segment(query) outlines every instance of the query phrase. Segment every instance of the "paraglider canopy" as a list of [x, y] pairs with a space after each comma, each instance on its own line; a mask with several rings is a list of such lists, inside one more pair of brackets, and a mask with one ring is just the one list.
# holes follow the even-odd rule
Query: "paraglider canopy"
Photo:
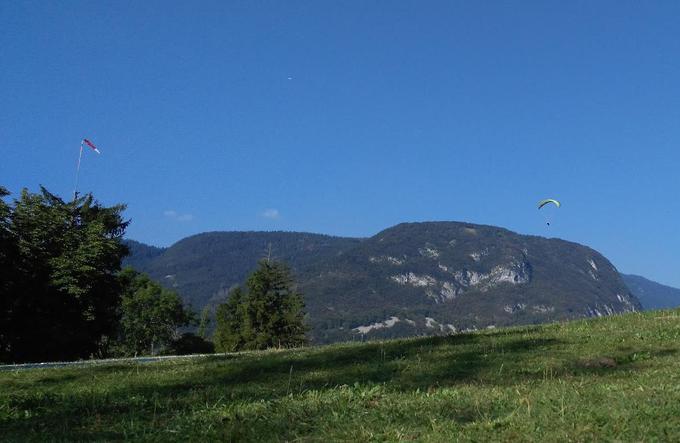
[[[540, 210], [547, 205], [553, 204], [557, 208], [561, 207], [561, 203], [557, 200], [553, 199], [544, 199], [538, 202], [538, 209]], [[550, 226], [551, 223], [550, 216], [546, 214], [541, 211], [545, 217], [547, 226]], [[548, 212], [550, 212], [549, 209]]]
[[551, 203], [555, 205], [555, 206], [559, 208], [561, 205], [562, 204], [558, 201], [554, 199], [545, 199], [538, 202], [538, 209], [540, 209], [547, 205]]

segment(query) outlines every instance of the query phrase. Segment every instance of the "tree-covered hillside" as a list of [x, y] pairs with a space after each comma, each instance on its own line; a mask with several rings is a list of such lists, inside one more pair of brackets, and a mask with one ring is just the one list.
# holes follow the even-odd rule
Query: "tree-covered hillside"
[[132, 240], [124, 240], [123, 243], [128, 247], [129, 253], [125, 258], [125, 265], [140, 269], [144, 267], [148, 263], [163, 253], [166, 248], [160, 248]]
[[[140, 243], [127, 240], [131, 247], [131, 254], [123, 263], [148, 274], [165, 285], [176, 289], [194, 309], [199, 310], [206, 305], [223, 301], [226, 297], [228, 290], [235, 285], [243, 283], [246, 277], [255, 267], [258, 261], [270, 255], [274, 259], [286, 262], [295, 271], [309, 267], [312, 263], [338, 255], [360, 243], [361, 239], [345, 238], [317, 234], [288, 232], [209, 232], [188, 237], [165, 249], [140, 247]], [[143, 256], [139, 256], [135, 251], [139, 251]]]
[[643, 309], [657, 309], [672, 308], [680, 306], [680, 289], [675, 288], [660, 284], [640, 276], [622, 274], [622, 278], [632, 292], [639, 300], [642, 305]]

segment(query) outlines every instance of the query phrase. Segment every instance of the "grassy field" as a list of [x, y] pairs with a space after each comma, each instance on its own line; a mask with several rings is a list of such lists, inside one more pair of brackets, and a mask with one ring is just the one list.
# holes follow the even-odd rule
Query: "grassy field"
[[635, 314], [550, 325], [491, 330], [453, 336], [338, 345], [300, 350], [257, 352], [168, 362], [0, 372], [0, 441], [99, 440], [131, 439], [145, 441], [458, 441], [680, 441], [680, 310]]

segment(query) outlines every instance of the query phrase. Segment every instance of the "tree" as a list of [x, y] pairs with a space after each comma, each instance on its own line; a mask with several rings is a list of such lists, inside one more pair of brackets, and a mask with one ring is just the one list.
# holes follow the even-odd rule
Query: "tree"
[[[2, 324], [0, 351], [4, 360], [14, 362], [85, 358], [102, 351], [101, 345], [113, 331], [117, 322], [119, 291], [117, 276], [122, 258], [128, 250], [120, 241], [128, 224], [121, 215], [125, 205], [105, 207], [95, 201], [91, 194], [66, 202], [41, 187], [40, 193], [33, 194], [24, 189], [19, 199], [10, 206], [3, 203], [0, 207], [0, 241], [2, 245], [0, 264], [8, 274], [2, 278]], [[7, 195], [4, 189], [0, 194]]]
[[210, 313], [210, 306], [205, 306], [201, 313], [199, 325], [197, 333], [200, 338], [205, 339], [207, 338], [208, 330], [211, 322]]
[[210, 354], [215, 352], [215, 347], [213, 343], [201, 337], [195, 335], [192, 333], [188, 332], [182, 334], [179, 338], [175, 339], [171, 342], [168, 345], [162, 352], [165, 355], [179, 355], [202, 354]]
[[162, 347], [167, 346], [180, 338], [179, 328], [196, 323], [195, 315], [183, 306], [181, 298], [174, 292], [164, 288], [144, 274], [139, 273], [127, 267], [119, 276], [123, 289], [119, 335], [119, 341], [122, 346], [121, 353], [137, 355], [142, 354], [153, 354]]
[[225, 351], [244, 349], [264, 349], [272, 347], [293, 347], [307, 344], [306, 333], [308, 329], [304, 322], [304, 306], [302, 295], [297, 291], [289, 270], [285, 263], [262, 260], [246, 282], [247, 292], [245, 293], [239, 288], [232, 290], [226, 303], [217, 308], [217, 328], [214, 341], [218, 350]]
[[16, 242], [12, 233], [10, 223], [11, 208], [1, 199], [10, 193], [4, 188], [0, 186], [0, 361], [10, 361], [12, 332], [10, 327], [12, 315], [12, 296], [15, 279]]
[[245, 315], [244, 294], [240, 287], [236, 287], [230, 291], [226, 302], [219, 305], [216, 310], [216, 328], [213, 339], [215, 345], [215, 349], [220, 352], [230, 352], [242, 349], [246, 341], [245, 337], [247, 333], [245, 329], [247, 325]]

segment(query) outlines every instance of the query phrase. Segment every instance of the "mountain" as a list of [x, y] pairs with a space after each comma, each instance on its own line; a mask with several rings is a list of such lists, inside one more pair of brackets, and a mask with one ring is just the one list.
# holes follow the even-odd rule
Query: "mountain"
[[293, 270], [304, 295], [314, 342], [321, 343], [368, 338], [434, 334], [515, 324], [537, 323], [581, 317], [598, 316], [641, 309], [640, 303], [630, 292], [611, 263], [599, 253], [585, 246], [561, 240], [522, 235], [497, 227], [455, 222], [402, 223], [367, 239], [333, 237], [316, 234], [277, 232], [212, 232], [189, 237], [162, 251], [145, 251], [145, 258], [129, 257], [137, 269], [174, 288], [196, 309], [224, 300], [230, 287], [243, 282], [258, 261], [271, 251], [273, 257], [287, 262]]
[[294, 270], [307, 268], [311, 263], [332, 257], [360, 243], [360, 239], [336, 237], [318, 234], [289, 232], [208, 232], [184, 238], [167, 249], [155, 248], [147, 249], [140, 246], [143, 244], [130, 240], [125, 240], [131, 252], [122, 265], [131, 266], [139, 271], [149, 274], [151, 278], [178, 291], [186, 302], [198, 311], [207, 304], [212, 304], [225, 300], [229, 289], [235, 285], [243, 283], [249, 273], [255, 268], [257, 261], [266, 257], [270, 252], [273, 259], [285, 261]]
[[148, 245], [132, 240], [123, 240], [129, 250], [129, 255], [124, 260], [124, 266], [130, 266], [134, 268], [141, 268], [146, 264], [153, 260], [162, 254], [167, 249]]
[[622, 274], [622, 278], [630, 290], [640, 302], [645, 310], [673, 308], [680, 306], [680, 289], [675, 288], [663, 285], [640, 276]]
[[375, 235], [343, 254], [323, 263], [318, 263], [303, 272], [301, 282], [316, 340], [322, 342], [351, 339], [357, 332], [383, 337], [453, 331], [518, 324], [537, 323], [573, 318], [605, 315], [640, 309], [640, 304], [626, 287], [614, 266], [602, 255], [587, 247], [562, 240], [520, 235], [501, 228], [452, 222], [403, 223]]

